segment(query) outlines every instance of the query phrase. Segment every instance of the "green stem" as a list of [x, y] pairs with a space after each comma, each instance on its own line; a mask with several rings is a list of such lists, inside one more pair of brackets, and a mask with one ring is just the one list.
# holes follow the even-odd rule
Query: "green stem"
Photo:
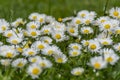
[[104, 15], [108, 14], [106, 12], [108, 6], [109, 0], [106, 0], [106, 3], [104, 9]]

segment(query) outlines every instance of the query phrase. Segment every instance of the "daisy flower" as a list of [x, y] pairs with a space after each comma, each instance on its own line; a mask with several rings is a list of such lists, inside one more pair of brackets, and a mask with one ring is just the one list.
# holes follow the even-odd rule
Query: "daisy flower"
[[106, 68], [107, 64], [105, 60], [104, 62], [104, 59], [100, 56], [98, 57], [92, 57], [90, 60], [90, 61], [89, 65], [93, 67], [95, 69], [101, 69]]
[[12, 66], [18, 68], [22, 68], [27, 64], [27, 60], [23, 58], [18, 58], [12, 62]]
[[71, 71], [71, 74], [77, 76], [82, 75], [84, 72], [84, 68], [78, 67], [77, 68], [73, 68]]
[[30, 64], [27, 70], [27, 72], [33, 79], [38, 78], [41, 73], [42, 73], [42, 69], [39, 65], [35, 64], [31, 64], [31, 66]]

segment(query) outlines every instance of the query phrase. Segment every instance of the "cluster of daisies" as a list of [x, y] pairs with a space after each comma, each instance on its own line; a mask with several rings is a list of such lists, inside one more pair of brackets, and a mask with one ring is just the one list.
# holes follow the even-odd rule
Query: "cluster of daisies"
[[[32, 77], [33, 79], [38, 78], [39, 78], [43, 71], [44, 70], [48, 68], [54, 67], [53, 63], [60, 64], [66, 64], [69, 60], [69, 58], [73, 58], [76, 57], [86, 54], [86, 53], [92, 55], [86, 64], [86, 66], [93, 67], [93, 69], [98, 70], [103, 69], [108, 67], [108, 63], [110, 66], [114, 65], [118, 62], [119, 58], [120, 46], [120, 41], [118, 38], [120, 35], [120, 8], [116, 7], [109, 10], [108, 13], [109, 16], [105, 16], [97, 17], [97, 15], [94, 11], [90, 11], [84, 10], [78, 12], [75, 16], [63, 18], [59, 18], [57, 22], [54, 17], [45, 15], [46, 14], [33, 13], [29, 15], [29, 21], [24, 20], [21, 18], [19, 18], [14, 21], [10, 23], [8, 22], [4, 19], [0, 19], [0, 31], [1, 37], [0, 35], [1, 40], [0, 45], [0, 58], [1, 56], [0, 63], [1, 65], [6, 67], [9, 66], [16, 68], [20, 68], [21, 69], [27, 67], [26, 69], [26, 73]], [[73, 75], [78, 76], [85, 72], [86, 71], [83, 67], [85, 66], [75, 66], [77, 67], [70, 70], [72, 71], [68, 71]], [[64, 46], [66, 42], [70, 42], [68, 46]], [[68, 51], [62, 51], [62, 47], [63, 48]]]

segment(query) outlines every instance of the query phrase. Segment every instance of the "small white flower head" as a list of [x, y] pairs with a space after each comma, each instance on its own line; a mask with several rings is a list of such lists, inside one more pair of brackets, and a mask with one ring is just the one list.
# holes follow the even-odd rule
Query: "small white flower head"
[[89, 17], [93, 18], [94, 19], [97, 15], [97, 13], [93, 11], [89, 12]]
[[46, 36], [44, 36], [40, 38], [41, 41], [48, 44], [52, 44], [52, 40], [53, 41], [50, 37]]
[[102, 55], [103, 54], [110, 54], [115, 53], [113, 49], [105, 48], [102, 49], [98, 52]]
[[88, 46], [89, 44], [89, 40], [82, 40], [81, 42], [83, 46]]
[[113, 25], [111, 21], [107, 21], [103, 23], [99, 26], [101, 31], [111, 31], [113, 29]]
[[55, 62], [58, 63], [66, 63], [67, 59], [66, 55], [59, 53], [61, 54], [55, 55], [54, 54]]
[[106, 61], [101, 57], [103, 56], [98, 56], [100, 57], [92, 57], [90, 60], [90, 61], [89, 65], [93, 67], [95, 69], [101, 69], [106, 68], [107, 64]]
[[4, 19], [0, 19], [0, 33], [2, 33], [7, 30], [9, 29], [10, 24]]
[[18, 58], [12, 62], [12, 66], [18, 68], [22, 68], [27, 64], [27, 60], [23, 58]]
[[22, 42], [23, 38], [15, 37], [14, 36], [9, 38], [8, 37], [7, 42], [8, 42], [12, 44], [16, 45]]
[[60, 42], [64, 40], [65, 40], [65, 36], [63, 32], [54, 32], [56, 33], [52, 33], [52, 37], [57, 41], [55, 42]]
[[22, 54], [22, 55], [27, 57], [31, 56], [35, 56], [37, 53], [36, 49], [32, 48], [27, 48], [29, 49], [24, 49], [23, 53]]
[[101, 47], [99, 42], [97, 41], [99, 40], [90, 40], [89, 43], [89, 47], [88, 45], [89, 50], [93, 52], [97, 52]]
[[51, 16], [46, 16], [45, 22], [50, 23], [54, 22], [55, 20], [55, 18]]
[[119, 27], [120, 23], [119, 20], [115, 19], [110, 19], [111, 23], [112, 21], [113, 27], [114, 28]]
[[117, 28], [114, 28], [113, 32], [115, 33], [113, 34], [119, 35], [120, 33], [120, 27], [115, 27]]
[[40, 77], [39, 76], [42, 72], [42, 68], [38, 65], [34, 63], [35, 64], [32, 64], [28, 67], [27, 72], [33, 79]]
[[81, 33], [84, 34], [88, 34], [93, 33], [93, 29], [90, 27], [89, 27], [85, 26], [87, 27], [82, 27], [81, 29]]
[[39, 13], [34, 13], [36, 12], [32, 13], [29, 15], [29, 19], [32, 20], [37, 20], [37, 19], [39, 15]]
[[110, 8], [109, 15], [112, 16], [114, 18], [118, 18], [119, 20], [120, 16], [120, 8], [116, 7], [111, 9]]
[[58, 52], [56, 51], [60, 49], [59, 48], [53, 45], [54, 46], [49, 46], [44, 49], [43, 48], [42, 54], [50, 56], [52, 55], [56, 52]]
[[99, 25], [100, 25], [105, 22], [110, 20], [111, 19], [107, 16], [104, 16], [97, 18], [96, 22], [98, 26]]
[[78, 27], [69, 27], [68, 25], [67, 29], [68, 33], [72, 36], [73, 36], [77, 37], [78, 35]]
[[40, 32], [41, 31], [34, 29], [29, 29], [28, 31], [28, 35], [33, 38], [39, 37], [38, 36]]
[[76, 43], [71, 43], [69, 46], [70, 49], [76, 50], [80, 50], [82, 47], [80, 44]]
[[41, 50], [45, 49], [45, 48], [49, 45], [45, 43], [40, 41], [37, 41], [32, 44], [32, 48], [34, 48], [38, 50], [38, 51]]
[[78, 17], [76, 17], [72, 19], [72, 23], [75, 25], [78, 25], [83, 23], [83, 19]]
[[45, 26], [43, 28], [42, 26], [41, 33], [42, 34], [49, 34], [47, 35], [51, 34], [51, 27]]
[[8, 30], [3, 33], [4, 36], [9, 38], [17, 35], [15, 33], [13, 30]]
[[23, 25], [27, 22], [22, 20], [24, 19], [20, 18], [19, 18], [17, 19], [13, 22], [10, 24], [14, 27], [19, 27], [17, 26]]
[[41, 25], [37, 22], [34, 21], [27, 23], [26, 27], [27, 25], [27, 29], [38, 29], [40, 26]]
[[119, 56], [118, 55], [114, 53], [109, 53], [111, 54], [106, 54], [104, 55], [105, 61], [111, 64], [112, 65], [113, 65], [119, 60]]
[[6, 49], [8, 50], [3, 51], [0, 55], [7, 58], [13, 58], [19, 54], [14, 50], [16, 49]]
[[88, 17], [89, 13], [87, 10], [81, 10], [83, 11], [79, 11], [77, 15], [78, 17], [83, 18]]
[[66, 25], [62, 23], [54, 22], [49, 26], [52, 27], [53, 32], [65, 32], [66, 30]]
[[77, 68], [73, 68], [71, 71], [71, 74], [75, 76], [79, 76], [83, 74], [84, 72], [84, 68], [78, 67]]
[[9, 66], [11, 63], [11, 59], [1, 59], [0, 61], [1, 65], [5, 66]]
[[71, 57], [75, 57], [80, 55], [81, 53], [81, 51], [79, 50], [70, 50], [69, 53], [70, 58]]
[[40, 66], [42, 67], [40, 68], [48, 68], [52, 67], [52, 65], [51, 61], [46, 59], [45, 57], [44, 59], [40, 59], [35, 63], [38, 64]]
[[83, 24], [88, 25], [92, 23], [93, 22], [93, 18], [89, 17], [87, 17], [83, 19]]
[[102, 38], [104, 39], [99, 39], [100, 43], [103, 45], [111, 45], [113, 41], [111, 40], [113, 39], [107, 38]]
[[42, 58], [39, 56], [32, 56], [34, 57], [29, 57], [28, 61], [29, 59], [29, 62], [34, 63], [35, 63]]
[[45, 23], [46, 15], [44, 14], [39, 14], [37, 18], [37, 21], [42, 24]]
[[120, 51], [120, 43], [118, 43], [113, 46], [113, 47], [116, 51]]

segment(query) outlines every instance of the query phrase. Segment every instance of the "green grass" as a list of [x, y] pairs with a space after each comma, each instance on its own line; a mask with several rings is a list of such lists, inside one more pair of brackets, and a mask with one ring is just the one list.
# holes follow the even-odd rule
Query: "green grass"
[[[75, 13], [73, 12], [78, 12], [78, 11], [86, 9], [87, 10], [92, 10], [97, 12], [99, 16], [100, 15], [103, 15], [104, 11], [103, 11], [106, 1], [107, 0], [0, 0], [0, 18], [4, 18], [8, 20], [10, 20], [12, 18], [14, 20], [19, 17], [27, 18], [30, 13], [35, 12], [43, 13], [54, 16], [55, 18], [62, 17], [72, 16]], [[120, 6], [120, 0], [109, 0], [109, 3], [107, 9], [111, 9], [109, 8], [116, 6]]]

